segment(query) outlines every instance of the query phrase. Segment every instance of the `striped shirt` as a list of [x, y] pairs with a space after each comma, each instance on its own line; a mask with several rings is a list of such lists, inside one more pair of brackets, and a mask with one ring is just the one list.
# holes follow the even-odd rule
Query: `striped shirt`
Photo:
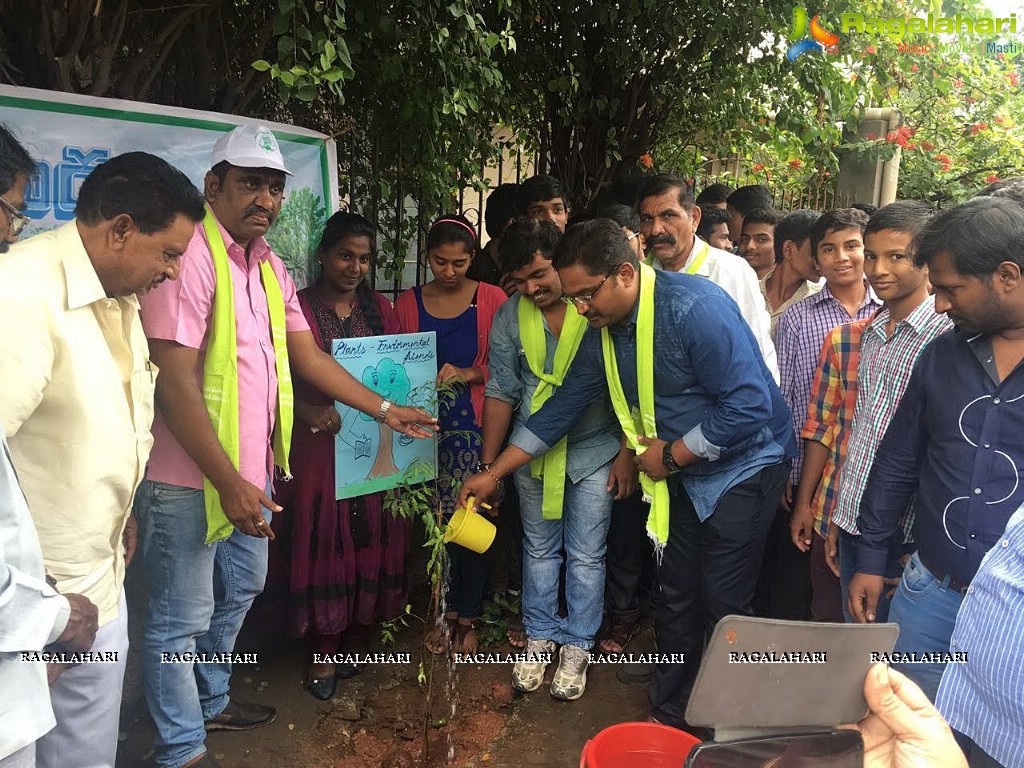
[[858, 365], [861, 352], [861, 339], [869, 319], [840, 325], [829, 333], [821, 351], [801, 438], [821, 443], [829, 452], [822, 476], [812, 497], [811, 508], [814, 514], [815, 529], [823, 538], [827, 535], [828, 521], [836, 500], [839, 471], [844, 462], [856, 402]]
[[[817, 364], [823, 343], [832, 329], [845, 323], [869, 318], [880, 308], [881, 303], [865, 280], [866, 296], [853, 318], [840, 301], [834, 297], [827, 285], [816, 294], [796, 303], [784, 312], [778, 323], [776, 335], [776, 350], [781, 379], [780, 387], [792, 415], [794, 434], [800, 434], [807, 414]], [[800, 443], [791, 476], [794, 486], [798, 483], [803, 459], [802, 443]]]
[[[861, 500], [876, 452], [909, 382], [914, 365], [923, 349], [936, 337], [952, 327], [950, 319], [934, 311], [934, 298], [930, 296], [907, 317], [895, 325], [893, 335], [886, 337], [886, 326], [890, 318], [889, 309], [883, 309], [869, 324], [862, 337], [856, 402], [847, 454], [847, 464], [852, 471], [840, 471], [837, 502], [832, 513], [832, 521], [841, 529], [854, 535], [859, 535], [856, 522]], [[912, 541], [913, 513], [909, 507], [900, 522], [906, 544]]]
[[1024, 664], [1020, 663], [1024, 655], [1024, 505], [1011, 517], [1003, 534], [984, 558], [961, 605], [951, 639], [950, 651], [966, 653], [967, 662], [947, 664], [937, 693], [936, 706], [952, 728], [968, 736], [988, 755], [1004, 766], [1024, 766]]

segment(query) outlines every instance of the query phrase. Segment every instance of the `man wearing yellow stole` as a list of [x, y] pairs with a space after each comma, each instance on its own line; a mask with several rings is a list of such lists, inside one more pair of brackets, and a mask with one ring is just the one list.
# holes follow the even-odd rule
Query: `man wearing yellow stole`
[[652, 719], [686, 729], [683, 713], [699, 667], [706, 635], [724, 615], [749, 613], [768, 529], [796, 447], [785, 402], [736, 303], [720, 287], [701, 277], [654, 270], [640, 262], [619, 226], [610, 220], [595, 219], [569, 228], [553, 256], [563, 292], [590, 325], [559, 390], [513, 435], [508, 448], [482, 473], [467, 479], [461, 494], [485, 500], [495, 492], [498, 480], [546, 452], [570, 431], [594, 401], [609, 394], [618, 420], [635, 453], [643, 490], [652, 503], [647, 531], [658, 547], [662, 590], [655, 616], [659, 654], [684, 654], [685, 663], [658, 663], [648, 692]]
[[[613, 499], [631, 494], [636, 476], [631, 450], [622, 447], [621, 434], [606, 393], [593, 401], [563, 439], [514, 475], [523, 525], [523, 617], [527, 635], [526, 658], [514, 665], [512, 686], [525, 693], [542, 686], [548, 661], [560, 645], [558, 663], [549, 690], [554, 697], [565, 700], [579, 699], [585, 689], [589, 652], [602, 619], [606, 541]], [[511, 424], [521, 427], [561, 386], [587, 329], [587, 321], [563, 302], [560, 280], [550, 260], [562, 234], [552, 221], [522, 218], [513, 221], [503, 234], [499, 249], [499, 263], [516, 295], [500, 308], [491, 329], [489, 367], [483, 422], [483, 468], [498, 455]], [[559, 577], [564, 560], [567, 616], [558, 615]]]
[[392, 404], [356, 381], [316, 344], [297, 302], [295, 285], [264, 236], [281, 212], [287, 171], [276, 137], [265, 126], [244, 124], [217, 141], [205, 182], [206, 213], [181, 259], [180, 280], [166, 282], [142, 299], [143, 323], [159, 376], [156, 382], [157, 413], [151, 461], [136, 503], [142, 560], [150, 593], [143, 641], [145, 696], [157, 730], [155, 765], [165, 768], [220, 765], [204, 746], [206, 730], [246, 730], [267, 725], [277, 716], [274, 707], [239, 702], [229, 697], [230, 653], [252, 601], [262, 591], [267, 573], [271, 514], [282, 510], [270, 499], [275, 465], [287, 477], [293, 410], [292, 371], [326, 394], [407, 435], [422, 437], [433, 433], [433, 420], [421, 411]]

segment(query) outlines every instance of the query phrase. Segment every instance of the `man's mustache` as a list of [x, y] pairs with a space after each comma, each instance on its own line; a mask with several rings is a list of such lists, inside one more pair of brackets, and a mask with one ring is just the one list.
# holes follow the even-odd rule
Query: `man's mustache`
[[646, 244], [648, 248], [661, 244], [670, 245], [676, 245], [676, 239], [672, 236], [668, 234], [646, 237]]
[[262, 215], [267, 217], [272, 223], [275, 219], [273, 212], [258, 206], [252, 206], [246, 210], [245, 216], [247, 217], [255, 215]]

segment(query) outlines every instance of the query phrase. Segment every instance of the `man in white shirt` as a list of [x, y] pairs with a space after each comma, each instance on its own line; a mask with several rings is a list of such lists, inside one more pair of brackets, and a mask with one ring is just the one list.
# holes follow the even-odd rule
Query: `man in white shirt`
[[[56, 726], [36, 742], [36, 761], [45, 768], [113, 768], [116, 754], [122, 685], [128, 644], [123, 588], [124, 572], [135, 548], [135, 527], [128, 517], [149, 456], [156, 369], [151, 365], [135, 294], [178, 275], [178, 261], [204, 211], [200, 194], [183, 174], [152, 154], [130, 153], [113, 158], [96, 169], [81, 185], [74, 221], [15, 246], [0, 262], [0, 327], [9, 331], [0, 335], [0, 419], [38, 535], [46, 568], [61, 593], [80, 593], [98, 608], [98, 626], [93, 643], [77, 642], [69, 649], [93, 652], [50, 669], [50, 694]], [[0, 699], [12, 694], [5, 686]]]
[[648, 179], [640, 190], [639, 207], [642, 234], [657, 266], [666, 270], [703, 276], [720, 286], [733, 298], [757, 340], [765, 362], [777, 383], [779, 378], [775, 349], [770, 337], [770, 318], [764, 304], [756, 274], [742, 258], [711, 246], [696, 236], [695, 231], [700, 222], [701, 210], [696, 206], [689, 187], [683, 179], [672, 174], [659, 174]]

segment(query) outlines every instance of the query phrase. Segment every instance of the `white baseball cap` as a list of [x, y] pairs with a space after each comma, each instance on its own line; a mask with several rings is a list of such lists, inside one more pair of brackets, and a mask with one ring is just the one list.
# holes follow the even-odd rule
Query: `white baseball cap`
[[269, 168], [292, 175], [285, 166], [283, 157], [276, 138], [269, 128], [262, 125], [246, 124], [238, 127], [220, 137], [214, 147], [211, 158], [211, 168], [221, 162], [226, 162], [236, 167], [249, 168]]

